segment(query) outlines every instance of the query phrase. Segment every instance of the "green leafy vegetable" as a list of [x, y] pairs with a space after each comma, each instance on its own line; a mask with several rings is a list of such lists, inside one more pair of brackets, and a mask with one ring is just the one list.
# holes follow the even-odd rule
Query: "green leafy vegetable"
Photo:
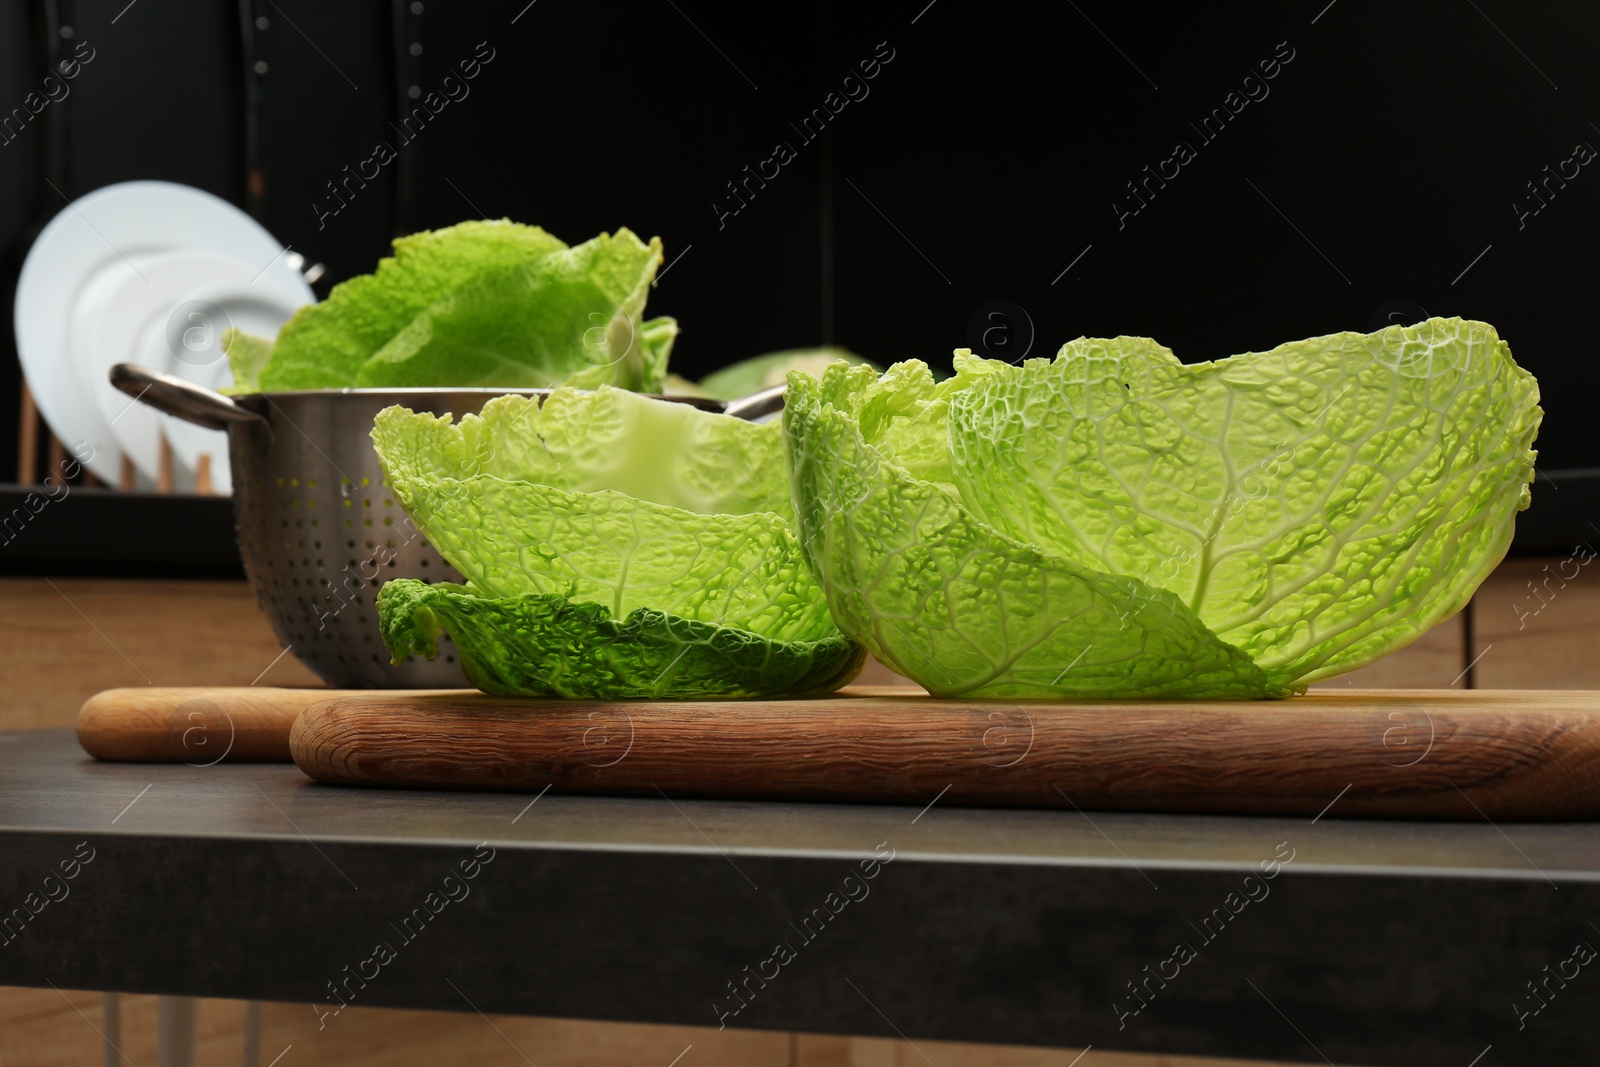
[[1487, 324], [1439, 319], [1369, 335], [1340, 334], [1188, 367], [1147, 339], [1075, 340], [1051, 360], [1015, 367], [957, 353], [956, 376], [940, 383], [918, 362], [898, 364], [883, 375], [836, 365], [819, 382], [791, 374], [785, 423], [802, 541], [842, 631], [935, 693], [1019, 696], [1284, 695], [1369, 662], [1409, 642], [1462, 606], [1509, 546], [1515, 512], [1527, 506], [1539, 412], [1537, 385]]
[[606, 384], [650, 391], [659, 389], [675, 323], [653, 324], [653, 348], [648, 357], [639, 335], [648, 286], [662, 259], [659, 239], [646, 246], [626, 229], [614, 236], [604, 235], [582, 245], [489, 270], [433, 303], [363, 362], [355, 382], [361, 387], [397, 387], [442, 385], [541, 388], [567, 383], [586, 388]]
[[[779, 425], [759, 425], [604, 387], [590, 393], [558, 388], [542, 407], [531, 397], [501, 396], [458, 422], [392, 407], [379, 414], [372, 435], [389, 483], [419, 528], [468, 581], [466, 588], [400, 585], [379, 604], [385, 640], [396, 661], [431, 649], [440, 625], [449, 628], [477, 685], [504, 694], [588, 696], [742, 696], [799, 692], [842, 683], [860, 667], [861, 655], [840, 635], [794, 535]], [[715, 664], [738, 663], [717, 675]]]
[[[639, 391], [650, 392], [665, 392], [668, 378], [667, 366], [672, 348], [680, 329], [674, 318], [662, 316], [642, 322], [637, 329], [636, 336], [640, 378]], [[592, 386], [579, 380], [580, 376], [576, 375], [565, 383], [576, 388], [586, 388]]]
[[860, 668], [866, 652], [836, 633], [818, 640], [779, 641], [742, 629], [700, 622], [641, 607], [619, 622], [603, 605], [547, 595], [492, 598], [475, 595], [459, 586], [400, 579], [385, 583], [377, 598], [384, 642], [400, 662], [412, 654], [435, 656], [439, 634], [446, 629], [453, 635], [466, 677], [478, 688], [501, 695], [601, 699], [652, 699], [737, 698], [831, 690], [848, 681]]
[[493, 270], [516, 266], [566, 248], [566, 244], [540, 228], [501, 221], [470, 221], [439, 231], [427, 231], [394, 240], [394, 257], [381, 260], [374, 274], [354, 277], [334, 288], [327, 301], [301, 308], [280, 332], [270, 362], [260, 379], [263, 390], [277, 391], [354, 386], [361, 366], [414, 318], [454, 290]]
[[235, 361], [235, 390], [279, 391], [355, 387], [470, 387], [539, 388], [566, 383], [589, 388], [605, 383], [652, 392], [661, 386], [677, 326], [672, 319], [642, 320], [647, 291], [663, 258], [659, 239], [646, 244], [625, 228], [571, 248], [541, 229], [500, 220], [473, 222], [396, 239], [394, 257], [380, 261], [375, 274], [355, 277], [335, 287], [327, 301], [300, 309], [273, 342], [254, 338]]
[[[391, 482], [404, 481], [421, 491], [431, 484], [486, 475], [505, 480], [533, 482], [579, 494], [613, 490], [637, 499], [704, 516], [772, 512], [786, 519], [793, 517], [780, 426], [759, 425], [608, 387], [591, 392], [555, 389], [541, 405], [531, 398], [508, 396], [489, 400], [482, 412], [452, 423], [450, 417], [415, 414], [399, 406], [386, 409], [377, 417], [372, 437]], [[401, 502], [410, 504], [404, 489]]]
[[223, 391], [229, 393], [243, 393], [259, 391], [259, 377], [272, 352], [272, 341], [242, 332], [236, 328], [232, 327], [225, 330], [221, 338], [221, 345], [229, 360], [234, 384]]

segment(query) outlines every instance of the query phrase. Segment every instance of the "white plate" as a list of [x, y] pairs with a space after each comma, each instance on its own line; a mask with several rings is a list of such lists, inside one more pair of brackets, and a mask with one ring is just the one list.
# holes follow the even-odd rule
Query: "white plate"
[[123, 455], [109, 421], [73, 365], [74, 352], [90, 352], [105, 300], [131, 277], [140, 277], [143, 264], [171, 251], [185, 249], [213, 252], [245, 261], [282, 292], [303, 294], [305, 303], [314, 299], [303, 279], [286, 261], [285, 248], [249, 216], [224, 200], [190, 187], [165, 182], [143, 181], [107, 186], [65, 206], [43, 230], [25, 260], [18, 282], [14, 311], [19, 358], [41, 414], [67, 449], [93, 448], [87, 467], [106, 483], [117, 485]]
[[[185, 294], [180, 306], [192, 308], [189, 314], [202, 313], [207, 305], [222, 314], [211, 323], [196, 323], [201, 351], [180, 342], [175, 353], [171, 332], [163, 328], [156, 337], [167, 360], [166, 371], [213, 390], [234, 384], [227, 358], [213, 347], [216, 335], [207, 331], [230, 326], [261, 337], [273, 338], [298, 308], [314, 299], [302, 280], [305, 295], [283, 293], [264, 279], [256, 282], [218, 279]], [[226, 432], [207, 429], [165, 415], [166, 433], [177, 461], [190, 470], [196, 470], [200, 454], [210, 455], [213, 491], [224, 496], [231, 492], [231, 474]]]
[[[185, 250], [146, 258], [139, 264], [140, 272], [122, 271], [109, 275], [118, 284], [107, 286], [97, 282], [84, 293], [93, 310], [75, 315], [69, 360], [79, 375], [78, 388], [92, 398], [119, 448], [146, 478], [155, 480], [159, 463], [159, 438], [172, 420], [117, 390], [107, 379], [111, 365], [127, 360], [164, 372], [173, 359], [164, 343], [170, 318], [189, 292], [219, 276], [235, 277], [247, 282], [256, 269], [235, 257]], [[90, 333], [78, 329], [85, 322], [92, 323]], [[153, 352], [147, 340], [153, 336], [157, 342]]]
[[[108, 380], [109, 369], [117, 362], [129, 361], [215, 388], [233, 384], [228, 362], [219, 345], [221, 334], [232, 325], [270, 338], [306, 299], [258, 276], [259, 268], [233, 257], [194, 249], [164, 253], [141, 263], [139, 276], [126, 271], [102, 302], [86, 350], [79, 349], [74, 329], [72, 360], [81, 375], [80, 388], [93, 397], [121, 449], [148, 480], [157, 479], [160, 435], [165, 434], [180, 465], [192, 473], [201, 453], [211, 453], [214, 492], [229, 493], [226, 435], [160, 414], [117, 390]], [[92, 297], [104, 291], [96, 284]]]

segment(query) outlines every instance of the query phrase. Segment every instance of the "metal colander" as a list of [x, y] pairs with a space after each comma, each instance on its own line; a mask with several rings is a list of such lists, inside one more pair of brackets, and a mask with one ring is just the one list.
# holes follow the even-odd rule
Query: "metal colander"
[[[548, 390], [464, 389], [355, 389], [254, 394], [230, 398], [178, 378], [125, 363], [111, 369], [112, 384], [154, 408], [202, 426], [228, 431], [237, 531], [244, 566], [260, 607], [279, 639], [322, 680], [340, 688], [447, 688], [464, 684], [453, 644], [443, 639], [436, 658], [392, 665], [379, 636], [375, 602], [378, 586], [392, 578], [459, 582], [464, 580], [420, 534], [387, 486], [369, 435], [378, 411], [394, 404], [438, 415], [477, 414], [488, 400], [507, 393], [543, 397]], [[731, 402], [681, 397], [661, 398], [751, 419], [782, 408], [782, 386]]]

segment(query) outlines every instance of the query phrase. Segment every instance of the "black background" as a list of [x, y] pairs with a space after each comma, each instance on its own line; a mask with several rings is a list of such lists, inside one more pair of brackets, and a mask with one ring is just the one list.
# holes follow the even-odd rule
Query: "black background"
[[[557, 0], [503, 3], [120, 0], [47, 4], [2, 0], [0, 25], [0, 109], [18, 105], [60, 52], [86, 40], [97, 50], [64, 103], [51, 105], [0, 153], [0, 244], [8, 287], [37, 228], [71, 197], [121, 179], [162, 178], [198, 185], [248, 208], [284, 242], [330, 268], [320, 287], [371, 269], [393, 235], [489, 215], [540, 224], [573, 243], [620, 225], [664, 239], [669, 266], [649, 306], [682, 322], [674, 369], [691, 377], [764, 350], [837, 342], [881, 363], [915, 357], [946, 366], [953, 347], [979, 345], [1004, 358], [1050, 354], [1075, 335], [1150, 335], [1195, 362], [1323, 333], [1454, 314], [1491, 321], [1543, 385], [1542, 473], [1600, 466], [1590, 434], [1592, 242], [1600, 216], [1600, 165], [1586, 166], [1520, 226], [1512, 204], [1581, 142], [1600, 147], [1596, 65], [1600, 12], [1591, 5], [1474, 0], [1386, 5], [1367, 2], [1162, 6], [938, 0], [868, 5], [651, 0], [629, 5]], [[494, 55], [476, 79], [403, 146], [393, 123], [483, 43]], [[793, 130], [863, 60], [892, 48], [893, 57], [813, 142]], [[1266, 59], [1294, 55], [1209, 144], [1193, 128]], [[382, 140], [399, 158], [318, 227], [327, 187]], [[733, 215], [717, 218], [726, 185], [783, 141], [797, 156]], [[1121, 225], [1112, 203], [1183, 141], [1197, 156]], [[0, 371], [0, 426], [14, 419], [17, 373]], [[15, 433], [0, 435], [0, 470], [14, 465]]]

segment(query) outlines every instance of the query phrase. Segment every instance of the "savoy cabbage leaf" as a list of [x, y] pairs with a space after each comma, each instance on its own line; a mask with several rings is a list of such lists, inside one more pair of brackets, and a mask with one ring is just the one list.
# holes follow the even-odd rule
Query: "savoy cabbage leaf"
[[836, 632], [814, 639], [782, 641], [741, 628], [701, 622], [641, 606], [619, 620], [603, 605], [544, 593], [510, 597], [485, 597], [448, 583], [429, 585], [410, 578], [386, 582], [379, 592], [378, 607], [383, 639], [398, 661], [412, 654], [435, 655], [439, 634], [447, 629], [455, 641], [464, 673], [474, 686], [497, 695], [597, 699], [729, 699], [828, 691], [849, 681], [861, 667], [866, 651]]
[[485, 219], [395, 239], [393, 257], [382, 259], [373, 274], [354, 277], [334, 287], [326, 301], [301, 308], [273, 339], [237, 337], [227, 346], [236, 381], [230, 392], [349, 388], [452, 387], [543, 388], [565, 384], [589, 389], [605, 383], [652, 393], [661, 388], [678, 325], [671, 318], [642, 319], [647, 293], [663, 258], [659, 238], [645, 243], [625, 228], [570, 247], [541, 228]]
[[542, 407], [536, 398], [505, 395], [458, 421], [391, 407], [378, 415], [372, 436], [389, 484], [420, 530], [469, 581], [466, 587], [387, 582], [379, 602], [380, 626], [395, 661], [433, 652], [440, 626], [450, 630], [475, 685], [503, 694], [649, 698], [778, 695], [841, 685], [860, 668], [864, 654], [839, 633], [793, 531], [779, 424], [758, 425], [605, 387], [591, 392], [557, 389]]
[[785, 422], [801, 540], [843, 631], [934, 692], [1018, 696], [1283, 695], [1367, 663], [1407, 643], [1462, 606], [1508, 548], [1516, 512], [1527, 506], [1539, 418], [1537, 385], [1487, 324], [1436, 318], [1416, 326], [1315, 338], [1211, 363], [1183, 365], [1169, 351], [1143, 338], [1072, 341], [1052, 360], [1030, 360], [1019, 367], [957, 353], [956, 376], [938, 383], [920, 362], [899, 363], [882, 376], [837, 364], [818, 382], [792, 374]]

